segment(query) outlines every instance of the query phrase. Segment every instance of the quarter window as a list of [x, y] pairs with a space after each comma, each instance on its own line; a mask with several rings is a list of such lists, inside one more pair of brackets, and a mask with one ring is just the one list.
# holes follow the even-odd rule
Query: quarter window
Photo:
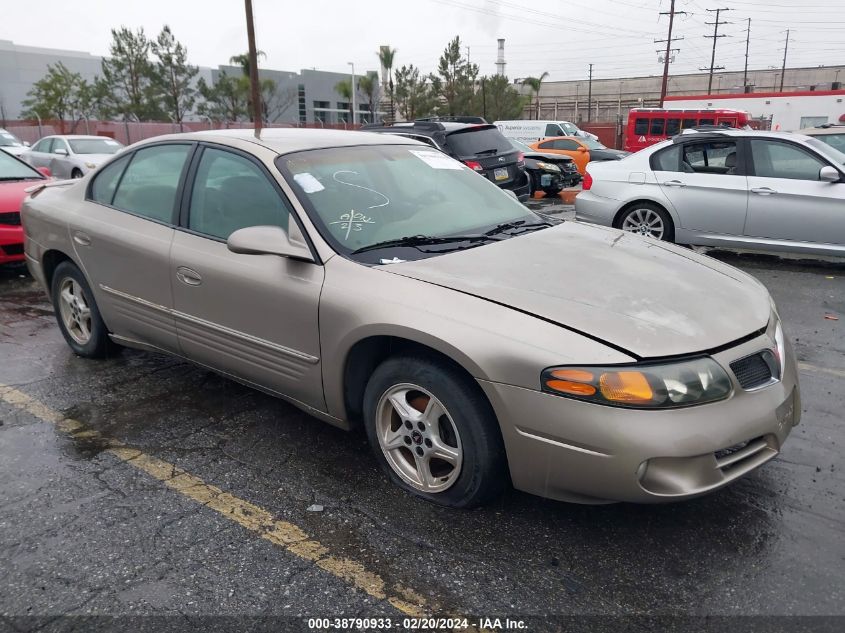
[[637, 118], [635, 121], [634, 133], [637, 135], [644, 135], [648, 134], [649, 124], [649, 120], [646, 118]]
[[796, 179], [818, 181], [820, 169], [827, 164], [799, 147], [790, 144], [773, 141], [756, 139], [751, 141], [751, 151], [755, 174], [760, 177]]
[[674, 145], [655, 154], [652, 158], [652, 170], [657, 171], [676, 172], [680, 170], [680, 145]]
[[155, 146], [137, 150], [133, 155], [114, 196], [113, 205], [122, 210], [161, 222], [171, 223], [174, 211], [179, 181], [191, 146], [183, 144]]
[[188, 228], [199, 233], [226, 240], [234, 231], [245, 227], [272, 225], [288, 230], [289, 210], [284, 201], [262, 170], [250, 160], [227, 151], [206, 148], [203, 152], [197, 171], [191, 195]]
[[564, 139], [560, 139], [552, 142], [552, 148], [559, 150], [573, 151], [577, 151], [580, 146], [576, 141]]

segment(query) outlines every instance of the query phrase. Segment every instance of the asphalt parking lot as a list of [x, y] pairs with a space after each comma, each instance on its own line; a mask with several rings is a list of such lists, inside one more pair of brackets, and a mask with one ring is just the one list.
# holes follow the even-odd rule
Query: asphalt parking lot
[[[511, 491], [490, 507], [468, 511], [444, 510], [406, 496], [383, 479], [363, 436], [347, 434], [311, 418], [291, 406], [186, 363], [163, 356], [127, 350], [106, 361], [87, 361], [73, 355], [58, 332], [49, 302], [20, 267], [0, 271], [0, 500], [0, 630], [49, 630], [68, 615], [180, 615], [403, 618], [431, 614], [531, 618], [533, 629], [556, 628], [559, 616], [845, 616], [845, 424], [845, 264], [712, 253], [758, 277], [774, 295], [800, 361], [803, 417], [777, 459], [722, 491], [694, 501], [662, 506], [582, 506], [553, 502]], [[840, 630], [844, 620], [806, 620], [810, 630]], [[571, 206], [544, 204], [543, 211], [570, 218]]]

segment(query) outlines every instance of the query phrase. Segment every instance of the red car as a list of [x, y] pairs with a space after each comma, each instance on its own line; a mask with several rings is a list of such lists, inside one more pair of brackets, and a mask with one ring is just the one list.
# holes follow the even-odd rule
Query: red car
[[25, 190], [37, 183], [50, 177], [50, 172], [48, 168], [35, 169], [12, 155], [0, 150], [0, 265], [15, 262], [24, 261], [24, 235], [20, 217], [20, 210], [23, 200], [28, 195]]

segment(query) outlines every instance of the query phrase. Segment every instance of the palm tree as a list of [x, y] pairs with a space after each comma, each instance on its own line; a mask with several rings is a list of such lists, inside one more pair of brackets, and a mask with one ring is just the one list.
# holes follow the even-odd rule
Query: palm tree
[[536, 97], [536, 110], [535, 119], [539, 119], [540, 111], [540, 103], [539, 94], [542, 83], [550, 74], [547, 72], [543, 72], [539, 78], [535, 77], [528, 77], [522, 80], [523, 87], [527, 85]]
[[337, 83], [334, 88], [339, 95], [348, 102], [350, 115], [348, 123], [352, 123], [354, 121], [354, 117], [352, 101], [352, 94], [351, 79], [346, 79]]
[[[248, 52], [230, 57], [230, 63], [241, 66], [244, 77], [250, 77], [250, 62]], [[262, 56], [266, 58], [266, 54], [262, 51], [258, 50], [256, 53], [256, 60]]]
[[374, 71], [370, 71], [358, 78], [356, 89], [368, 97], [368, 106], [370, 114], [370, 123], [374, 123], [375, 115], [377, 108], [377, 97], [379, 90], [378, 74]]
[[387, 71], [387, 75], [388, 91], [390, 99], [389, 115], [391, 123], [395, 119], [394, 104], [394, 86], [392, 70], [397, 49], [384, 46], [379, 49], [378, 56], [381, 64]]

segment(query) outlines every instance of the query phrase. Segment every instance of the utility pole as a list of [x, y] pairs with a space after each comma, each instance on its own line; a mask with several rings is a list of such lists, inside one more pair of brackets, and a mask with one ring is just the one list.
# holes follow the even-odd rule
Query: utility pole
[[786, 34], [786, 40], [785, 44], [783, 60], [781, 76], [780, 83], [780, 92], [783, 92], [787, 55], [789, 41], [790, 29], [787, 29]]
[[[713, 39], [711, 62], [709, 69], [708, 94], [710, 94], [712, 87], [713, 71], [717, 69], [724, 69], [724, 66], [715, 67], [715, 58], [716, 44], [719, 37], [727, 37], [723, 34], [719, 36], [718, 29], [720, 25], [730, 24], [730, 22], [719, 21], [720, 12], [731, 10], [728, 8], [719, 8], [717, 9], [707, 9], [708, 12], [716, 12], [716, 17], [715, 22], [705, 22], [706, 25], [714, 25], [714, 34], [711, 36], [704, 36], [704, 37]], [[704, 67], [699, 70], [706, 70]]]
[[747, 18], [747, 33], [746, 42], [745, 61], [743, 79], [743, 92], [746, 93], [748, 92], [747, 85], [748, 87], [747, 78], [748, 62], [749, 54], [750, 34], [750, 30], [751, 18]]
[[660, 100], [660, 107], [663, 107], [664, 100], [667, 94], [668, 84], [668, 75], [671, 51], [676, 50], [671, 48], [672, 42], [684, 38], [672, 38], [673, 23], [675, 15], [687, 14], [683, 11], [675, 12], [675, 0], [671, 0], [670, 9], [668, 12], [661, 12], [660, 15], [669, 15], [669, 19], [668, 34], [666, 40], [655, 40], [655, 43], [666, 42], [666, 46]]
[[588, 124], [591, 120], [591, 97], [592, 79], [592, 75], [593, 63], [590, 63], [589, 66], [588, 94], [587, 117]]
[[257, 61], [257, 51], [256, 47], [252, 6], [252, 0], [245, 0], [245, 5], [247, 24], [248, 46], [248, 50], [250, 70], [250, 80], [253, 110], [254, 128], [254, 133], [256, 138], [260, 138], [261, 129], [263, 121], [262, 114], [262, 107], [260, 96]]
[[467, 65], [470, 65], [471, 61], [470, 60], [470, 46], [466, 46], [467, 58]]

